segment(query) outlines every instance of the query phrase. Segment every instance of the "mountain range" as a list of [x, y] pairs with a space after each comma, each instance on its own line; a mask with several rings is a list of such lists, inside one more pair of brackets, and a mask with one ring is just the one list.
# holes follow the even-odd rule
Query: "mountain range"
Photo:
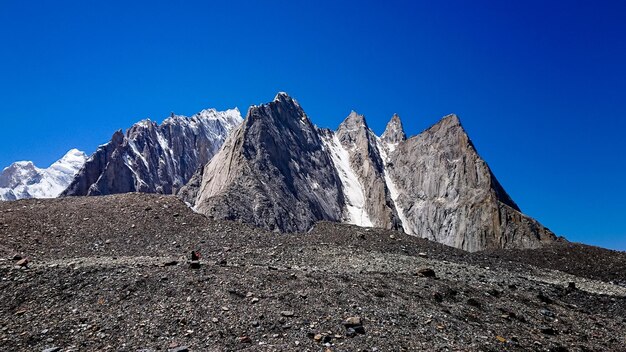
[[495, 177], [486, 163], [479, 155], [456, 115], [449, 115], [418, 135], [407, 138], [399, 116], [393, 115], [382, 136], [377, 136], [369, 127], [364, 116], [352, 111], [335, 131], [315, 126], [296, 100], [280, 92], [271, 103], [250, 106], [244, 121], [237, 109], [223, 111], [205, 110], [191, 117], [173, 115], [160, 124], [147, 120], [139, 121], [124, 133], [116, 131], [108, 143], [101, 145], [59, 193], [63, 196], [88, 196], [132, 192], [176, 194], [196, 211], [212, 218], [239, 221], [277, 232], [308, 232], [320, 221], [342, 222], [359, 226], [392, 229], [470, 251], [492, 248], [534, 248], [557, 239], [553, 233], [533, 219], [523, 214]]

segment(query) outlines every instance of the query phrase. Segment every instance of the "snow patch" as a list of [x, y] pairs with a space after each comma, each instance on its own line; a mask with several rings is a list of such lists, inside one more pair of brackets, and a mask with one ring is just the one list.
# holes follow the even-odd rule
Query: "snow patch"
[[332, 134], [332, 137], [323, 136], [322, 140], [326, 148], [330, 153], [333, 162], [341, 180], [344, 192], [348, 216], [347, 222], [358, 226], [369, 227], [373, 226], [369, 215], [365, 209], [365, 197], [363, 187], [356, 174], [352, 168], [350, 163], [349, 154], [341, 144], [336, 135]]

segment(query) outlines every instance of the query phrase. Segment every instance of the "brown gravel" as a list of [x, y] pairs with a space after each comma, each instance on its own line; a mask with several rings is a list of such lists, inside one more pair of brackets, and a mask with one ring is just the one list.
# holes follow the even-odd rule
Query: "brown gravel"
[[[115, 196], [0, 202], [0, 350], [39, 351], [57, 346], [62, 351], [167, 351], [185, 347], [192, 351], [506, 351], [620, 351], [626, 344], [626, 298], [624, 253], [567, 243], [531, 251], [501, 251], [469, 253], [396, 232], [320, 222], [311, 233], [292, 235], [269, 233], [234, 222], [213, 221], [192, 212], [174, 197], [139, 194], [127, 194]], [[192, 250], [200, 251], [200, 269], [192, 269], [187, 260]], [[414, 275], [421, 267], [434, 270], [436, 278]], [[28, 268], [15, 267], [15, 255], [29, 259]], [[573, 281], [577, 288], [566, 288]], [[363, 325], [346, 325], [347, 321]]]

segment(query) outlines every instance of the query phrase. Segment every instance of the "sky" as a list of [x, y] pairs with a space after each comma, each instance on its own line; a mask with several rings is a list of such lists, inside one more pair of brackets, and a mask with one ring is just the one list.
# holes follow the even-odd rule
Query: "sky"
[[245, 114], [248, 106], [271, 101], [278, 90], [295, 97], [316, 125], [335, 129], [351, 110], [364, 114], [371, 128], [379, 135], [394, 112], [401, 115], [407, 134], [416, 135], [449, 113], [457, 113], [478, 151], [523, 212], [570, 240], [626, 251], [626, 40], [625, 1], [176, 1], [0, 1], [0, 168], [18, 160], [30, 160], [45, 168], [73, 147], [91, 153], [118, 129], [125, 129], [146, 116], [160, 122], [172, 112], [189, 116], [210, 106], [221, 110], [237, 106]]

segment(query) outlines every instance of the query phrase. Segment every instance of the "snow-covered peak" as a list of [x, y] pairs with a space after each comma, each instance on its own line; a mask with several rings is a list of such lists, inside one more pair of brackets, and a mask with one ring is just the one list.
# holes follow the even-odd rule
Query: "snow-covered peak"
[[[288, 104], [292, 103], [293, 104], [297, 107], [301, 109], [300, 105], [296, 99], [294, 99], [285, 92], [278, 92], [275, 97], [272, 103], [284, 103]], [[267, 105], [269, 104], [265, 104], [263, 105]]]
[[53, 163], [51, 167], [59, 166], [68, 168], [73, 169], [80, 169], [86, 160], [87, 156], [84, 152], [74, 148], [70, 150], [60, 159], [54, 163]]
[[275, 102], [288, 99], [291, 99], [289, 95], [285, 92], [281, 92], [283, 91], [277, 93], [273, 101]]
[[45, 169], [37, 168], [31, 161], [23, 161], [17, 162], [4, 169], [0, 175], [0, 200], [12, 200], [26, 198], [53, 198], [58, 196], [69, 184], [78, 171], [82, 168], [87, 158], [84, 152], [75, 149], [71, 149], [60, 159], [55, 162], [49, 167]]
[[196, 114], [192, 117], [197, 119], [211, 121], [218, 121], [223, 123], [227, 125], [237, 125], [241, 123], [243, 119], [239, 110], [236, 106], [235, 108], [224, 110], [226, 111], [218, 111], [212, 108], [203, 110]]

